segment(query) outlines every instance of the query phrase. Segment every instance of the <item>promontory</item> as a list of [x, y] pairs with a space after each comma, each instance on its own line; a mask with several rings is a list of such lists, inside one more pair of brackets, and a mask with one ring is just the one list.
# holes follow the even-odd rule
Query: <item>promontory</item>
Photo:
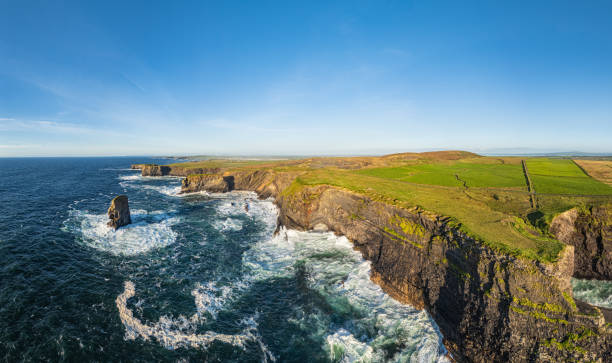
[[612, 183], [583, 160], [509, 157], [486, 157], [463, 151], [394, 154], [380, 157], [316, 158], [269, 161], [210, 160], [163, 165], [137, 165], [144, 176], [183, 175], [182, 192], [228, 192], [234, 190], [254, 191], [262, 198], [272, 198], [279, 209], [279, 223], [288, 228], [307, 230], [324, 226], [338, 234], [345, 235], [372, 265], [371, 279], [397, 300], [429, 312], [439, 327], [454, 360], [461, 362], [519, 362], [612, 361], [612, 314], [606, 309], [573, 299], [571, 277], [610, 280], [612, 273]]

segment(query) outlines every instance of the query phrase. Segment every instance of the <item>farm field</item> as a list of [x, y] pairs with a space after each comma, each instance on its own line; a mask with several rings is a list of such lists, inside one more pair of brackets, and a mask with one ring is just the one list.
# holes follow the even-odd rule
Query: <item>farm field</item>
[[609, 185], [612, 185], [612, 161], [606, 160], [574, 160], [577, 164], [585, 170], [588, 175], [600, 181]]
[[463, 182], [469, 187], [490, 187], [526, 189], [525, 179], [520, 164], [509, 164], [494, 160], [498, 162], [490, 163], [464, 162], [419, 164], [385, 168], [362, 169], [359, 173], [365, 175], [393, 179], [420, 184], [427, 184], [457, 187], [463, 186]]
[[[572, 160], [562, 159], [503, 157], [485, 157], [466, 152], [448, 151], [441, 152], [394, 154], [381, 157], [329, 157], [283, 160], [254, 161], [218, 160], [202, 162], [172, 164], [178, 167], [219, 167], [221, 172], [251, 169], [281, 173], [293, 179], [293, 183], [283, 191], [281, 195], [290, 195], [310, 186], [327, 185], [343, 188], [383, 202], [406, 208], [418, 208], [453, 218], [463, 231], [483, 241], [492, 247], [537, 260], [554, 261], [563, 244], [549, 237], [547, 225], [556, 214], [576, 206], [587, 206], [604, 203], [612, 203], [612, 187], [588, 175]], [[538, 200], [537, 210], [532, 207], [521, 160], [525, 160]]]
[[568, 194], [569, 195], [612, 195], [612, 188], [604, 183], [593, 178], [584, 173], [581, 169], [574, 161], [566, 159], [548, 159], [538, 158], [536, 159], [527, 159], [526, 162], [536, 193]]

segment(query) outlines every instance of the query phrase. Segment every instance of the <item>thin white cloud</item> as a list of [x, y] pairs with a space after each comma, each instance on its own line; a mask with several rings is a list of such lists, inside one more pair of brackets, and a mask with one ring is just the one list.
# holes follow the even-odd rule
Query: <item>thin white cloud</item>
[[5, 131], [18, 131], [29, 130], [37, 132], [43, 132], [65, 134], [95, 134], [118, 135], [118, 133], [93, 128], [71, 123], [66, 123], [47, 120], [20, 120], [9, 118], [0, 118], [0, 130]]
[[36, 148], [41, 146], [42, 145], [26, 144], [0, 144], [0, 149], [17, 149], [32, 148]]

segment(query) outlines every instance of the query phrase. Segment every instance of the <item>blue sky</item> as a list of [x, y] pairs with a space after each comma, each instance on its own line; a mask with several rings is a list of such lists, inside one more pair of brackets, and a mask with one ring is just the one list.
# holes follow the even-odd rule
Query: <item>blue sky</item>
[[0, 156], [212, 154], [239, 155], [367, 154], [438, 149], [461, 149], [481, 152], [507, 150], [612, 152], [612, 3], [608, 1], [300, 1], [158, 1], [0, 1]]

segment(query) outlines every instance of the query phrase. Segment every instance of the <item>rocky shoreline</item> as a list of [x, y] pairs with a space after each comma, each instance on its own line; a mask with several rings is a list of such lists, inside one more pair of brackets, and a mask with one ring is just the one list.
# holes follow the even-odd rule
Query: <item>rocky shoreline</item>
[[[418, 209], [404, 209], [335, 187], [325, 185], [306, 187], [294, 193], [284, 193], [294, 180], [295, 174], [253, 169], [234, 171], [198, 170], [156, 165], [137, 165], [144, 176], [176, 175], [184, 177], [182, 192], [206, 191], [223, 192], [234, 190], [254, 191], [262, 198], [273, 197], [280, 210], [279, 224], [290, 228], [308, 230], [325, 226], [336, 233], [345, 235], [372, 265], [372, 279], [397, 300], [428, 311], [437, 323], [455, 360], [460, 362], [501, 361], [588, 361], [605, 362], [612, 361], [612, 326], [606, 319], [607, 311], [573, 300], [570, 280], [573, 275], [588, 276], [590, 270], [580, 263], [575, 270], [574, 253], [584, 254], [583, 248], [593, 244], [580, 241], [591, 241], [608, 246], [610, 236], [606, 224], [592, 221], [583, 213], [580, 218], [562, 218], [555, 224], [559, 239], [567, 244], [556, 263], [544, 263], [517, 257], [496, 250], [462, 232], [449, 218]], [[605, 277], [605, 268], [593, 268], [592, 276], [598, 274]], [[603, 211], [589, 214], [601, 220]]]

